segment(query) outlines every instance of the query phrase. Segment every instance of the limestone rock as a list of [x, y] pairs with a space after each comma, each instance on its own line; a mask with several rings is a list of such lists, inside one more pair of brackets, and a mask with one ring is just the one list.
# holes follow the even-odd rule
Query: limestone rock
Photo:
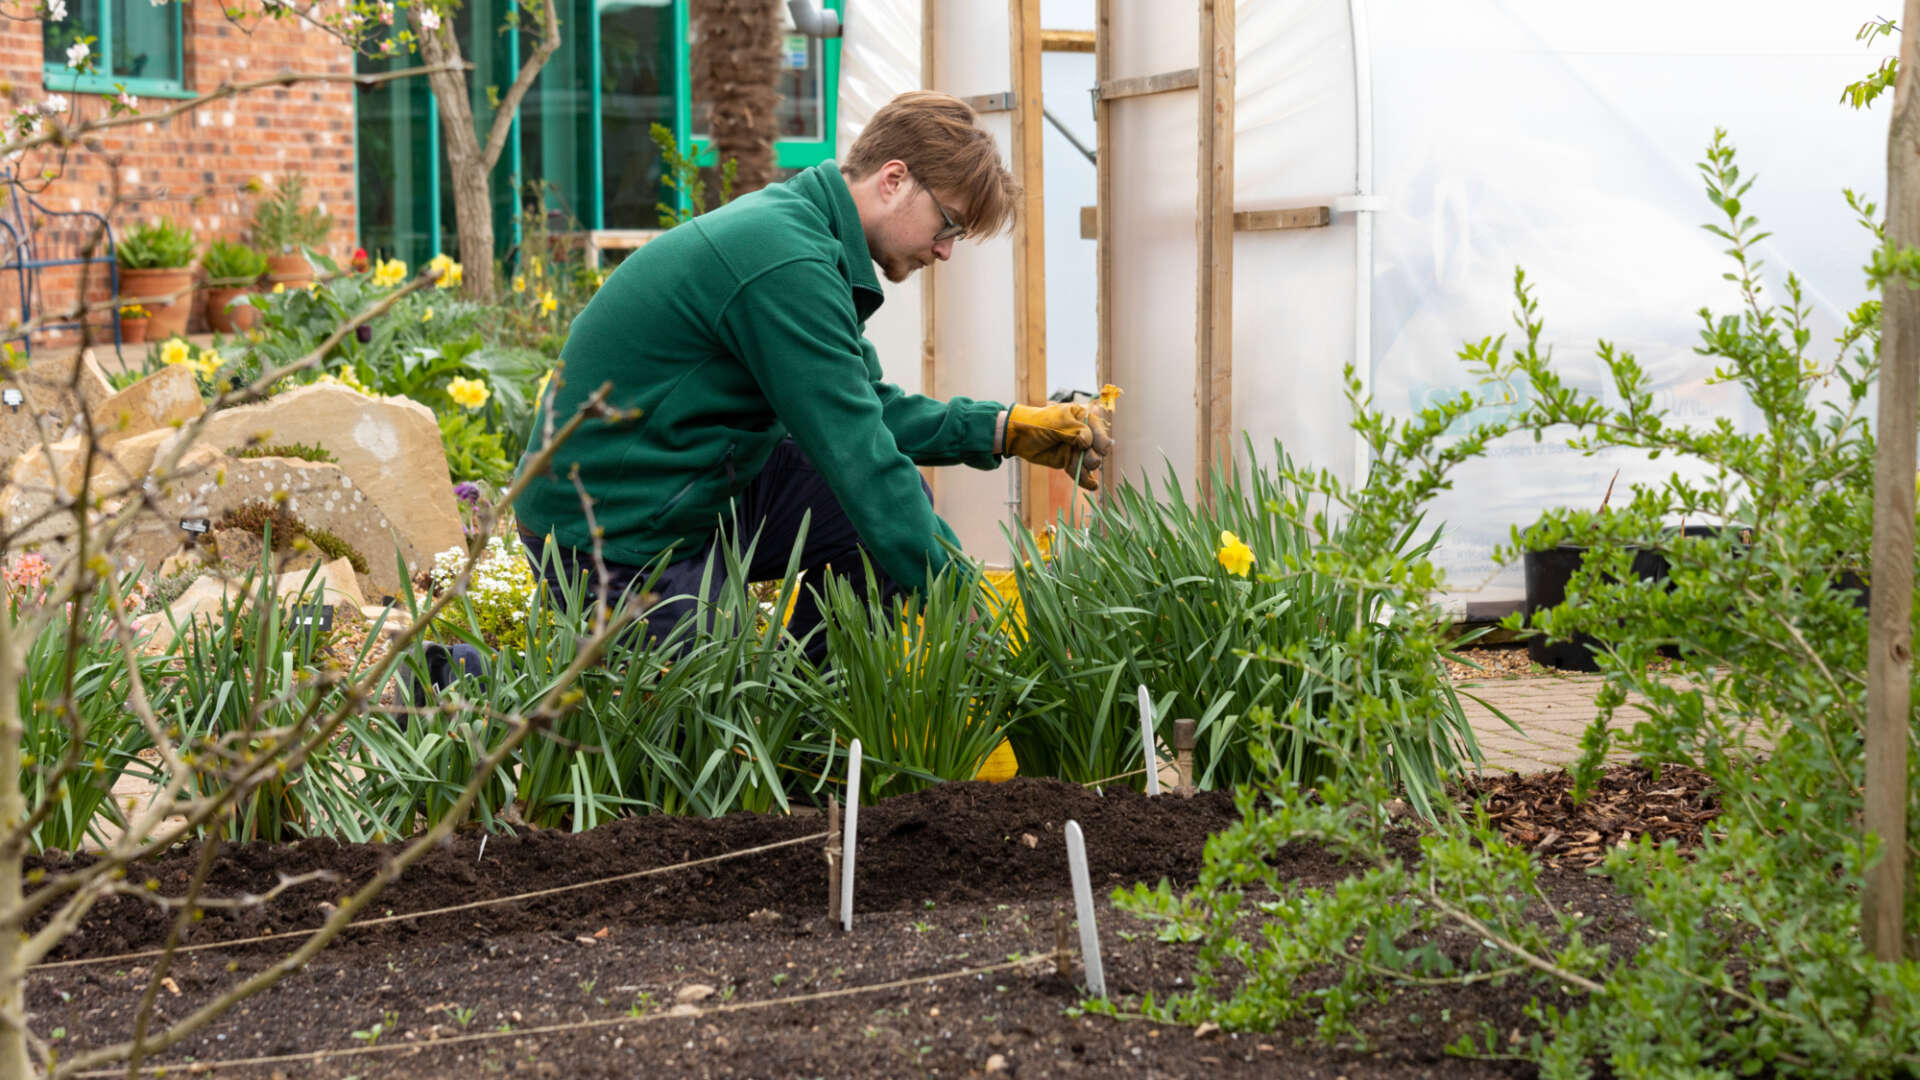
[[[195, 618], [218, 620], [222, 608], [236, 600], [244, 605], [254, 595], [245, 577], [227, 577], [210, 573], [192, 582], [168, 608], [168, 613], [143, 616], [137, 624], [140, 629], [153, 631], [144, 646], [150, 652], [164, 651], [175, 639], [175, 626], [184, 631]], [[337, 620], [343, 616], [354, 623], [363, 619], [364, 598], [359, 591], [357, 576], [346, 559], [338, 559], [319, 567], [308, 585], [309, 571], [297, 571], [279, 575], [275, 583], [275, 596], [282, 598], [304, 596], [310, 601], [334, 605]]]
[[43, 435], [57, 440], [81, 414], [82, 405], [98, 414], [98, 409], [115, 391], [91, 352], [57, 354], [45, 351], [33, 357], [22, 370], [0, 369], [0, 389], [18, 390], [22, 399], [20, 404], [0, 407], [0, 463], [11, 463], [27, 449], [38, 446]]
[[183, 364], [164, 368], [105, 400], [95, 412], [95, 423], [101, 447], [109, 447], [137, 435], [160, 430], [169, 430], [202, 414], [204, 407], [194, 375]]
[[[337, 384], [316, 383], [280, 394], [263, 403], [225, 410], [207, 420], [201, 444], [225, 450], [257, 442], [271, 444], [314, 443], [329, 450], [350, 482], [348, 488], [374, 511], [370, 516], [379, 532], [393, 531], [400, 539], [398, 546], [412, 568], [424, 568], [435, 553], [463, 544], [464, 538], [438, 428], [431, 410], [404, 397], [371, 398]], [[370, 561], [396, 585], [391, 564], [391, 543], [377, 551], [365, 550]]]

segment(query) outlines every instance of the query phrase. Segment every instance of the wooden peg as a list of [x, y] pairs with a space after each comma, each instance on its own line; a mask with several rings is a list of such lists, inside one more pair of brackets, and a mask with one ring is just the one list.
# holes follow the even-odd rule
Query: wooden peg
[[829, 889], [828, 916], [831, 921], [840, 921], [841, 889], [841, 877], [839, 871], [840, 847], [840, 812], [837, 798], [830, 796], [828, 810], [828, 835], [825, 852], [828, 869], [828, 885]]
[[1191, 795], [1194, 790], [1193, 779], [1193, 751], [1196, 739], [1196, 722], [1191, 719], [1177, 719], [1174, 724], [1174, 737], [1176, 753], [1176, 771], [1178, 779], [1178, 788], [1183, 795]]

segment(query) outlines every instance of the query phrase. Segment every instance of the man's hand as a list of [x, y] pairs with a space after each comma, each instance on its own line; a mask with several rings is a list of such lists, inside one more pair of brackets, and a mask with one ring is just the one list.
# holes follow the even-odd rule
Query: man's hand
[[1001, 453], [1005, 456], [1016, 456], [1040, 465], [1063, 470], [1076, 477], [1081, 487], [1093, 492], [1099, 488], [1097, 472], [1114, 445], [1108, 433], [1109, 424], [1105, 412], [1097, 408], [1091, 415], [1088, 406], [1081, 404], [1056, 403], [1040, 407], [1013, 405], [1006, 415]]

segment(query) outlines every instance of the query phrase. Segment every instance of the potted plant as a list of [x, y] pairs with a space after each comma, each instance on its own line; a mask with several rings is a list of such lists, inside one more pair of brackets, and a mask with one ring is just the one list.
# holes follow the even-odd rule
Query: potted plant
[[145, 342], [150, 320], [150, 314], [146, 308], [139, 304], [122, 305], [119, 312], [120, 326], [120, 339], [123, 344], [137, 344]]
[[206, 274], [206, 318], [209, 328], [218, 333], [230, 333], [251, 328], [258, 314], [257, 310], [242, 299], [268, 268], [268, 258], [248, 245], [226, 240], [217, 240], [210, 245], [202, 261]]
[[307, 284], [313, 280], [313, 268], [301, 249], [323, 243], [333, 227], [333, 218], [319, 209], [304, 207], [306, 180], [302, 173], [291, 171], [282, 176], [255, 209], [250, 238], [253, 245], [266, 253], [270, 280], [292, 286]]
[[149, 313], [148, 335], [158, 339], [184, 332], [192, 309], [191, 290], [195, 244], [192, 232], [164, 218], [150, 223], [137, 224], [125, 231], [114, 252], [120, 269], [120, 294], [140, 300]]

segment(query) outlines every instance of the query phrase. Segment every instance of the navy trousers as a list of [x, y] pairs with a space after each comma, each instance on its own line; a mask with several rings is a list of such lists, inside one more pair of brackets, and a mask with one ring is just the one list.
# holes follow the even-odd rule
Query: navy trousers
[[[779, 443], [764, 467], [732, 503], [732, 514], [701, 550], [669, 564], [651, 590], [661, 599], [645, 615], [648, 636], [661, 638], [698, 610], [701, 581], [711, 558], [714, 596], [727, 578], [727, 562], [716, 546], [732, 542], [743, 555], [753, 545], [745, 567], [749, 581], [777, 580], [784, 575], [804, 518], [808, 524], [799, 566], [807, 574], [789, 624], [790, 633], [807, 641], [804, 652], [816, 664], [826, 656], [825, 632], [814, 633], [823, 620], [818, 600], [824, 596], [824, 579], [828, 574], [844, 578], [864, 593], [867, 585], [860, 540], [847, 514], [823, 478], [792, 438]], [[555, 572], [576, 580], [584, 571], [593, 594], [616, 600], [637, 579], [644, 584], [645, 567], [606, 562], [606, 580], [598, 580], [591, 553], [555, 544], [555, 562], [548, 567], [548, 583], [556, 585]], [[875, 565], [874, 574], [882, 601], [906, 591]], [[538, 568], [544, 539], [524, 530], [520, 535]], [[929, 502], [933, 494], [922, 482]]]

